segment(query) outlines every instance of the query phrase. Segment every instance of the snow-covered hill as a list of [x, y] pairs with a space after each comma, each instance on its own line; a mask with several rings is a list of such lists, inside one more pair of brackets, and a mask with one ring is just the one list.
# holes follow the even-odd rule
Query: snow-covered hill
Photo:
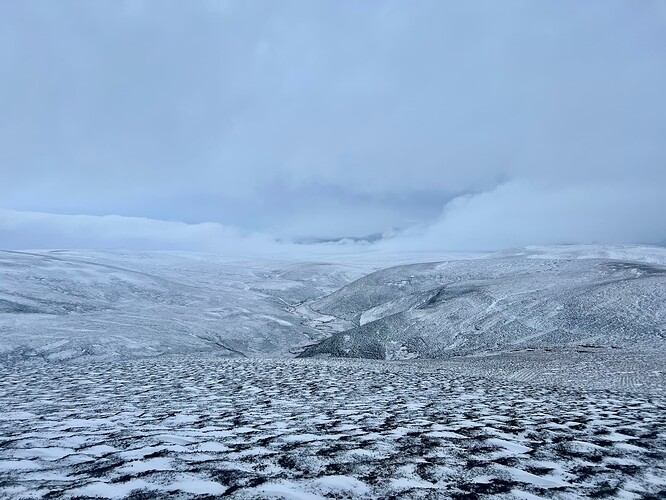
[[[304, 356], [326, 355], [383, 359], [436, 358], [508, 350], [578, 346], [648, 350], [666, 347], [666, 267], [649, 262], [660, 261], [660, 255], [635, 261], [594, 258], [581, 258], [581, 254], [556, 248], [501, 254], [488, 258], [401, 266], [378, 271], [360, 279], [311, 304], [311, 308], [324, 314], [342, 318], [357, 325], [306, 350]], [[596, 248], [592, 255], [603, 254], [604, 248]]]
[[198, 352], [233, 356], [284, 355], [321, 337], [322, 333], [293, 311], [292, 305], [330, 292], [362, 275], [364, 271], [353, 267], [332, 264], [277, 262], [230, 263], [207, 256], [192, 254], [115, 252], [56, 252], [37, 253], [0, 252], [0, 357], [8, 359], [38, 356], [54, 360], [78, 358], [84, 356], [111, 357], [136, 357]]
[[[229, 356], [291, 356], [306, 349], [304, 354], [398, 359], [443, 357], [532, 348], [590, 345], [600, 348], [663, 349], [666, 335], [666, 248], [631, 246], [568, 246], [527, 248], [488, 255], [473, 254], [460, 256], [363, 254], [329, 257], [329, 262], [260, 261], [232, 262], [210, 255], [186, 253], [94, 251], [0, 252], [0, 360], [33, 357], [60, 360], [88, 357], [131, 357], [200, 353]], [[436, 258], [448, 260], [431, 263], [413, 263]]]

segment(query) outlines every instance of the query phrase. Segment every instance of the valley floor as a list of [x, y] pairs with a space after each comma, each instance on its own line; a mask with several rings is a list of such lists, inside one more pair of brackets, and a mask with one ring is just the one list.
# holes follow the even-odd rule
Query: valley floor
[[[556, 357], [525, 353], [436, 362], [375, 362], [364, 360], [292, 360], [167, 357], [123, 361], [66, 363], [29, 362], [0, 366], [0, 498], [174, 497], [181, 498], [226, 494], [238, 498], [377, 498], [476, 498], [485, 494], [508, 498], [599, 496], [633, 498], [663, 498], [666, 494], [666, 404], [659, 362], [623, 356], [616, 364], [594, 352], [581, 350]], [[568, 360], [572, 370], [563, 373]]]

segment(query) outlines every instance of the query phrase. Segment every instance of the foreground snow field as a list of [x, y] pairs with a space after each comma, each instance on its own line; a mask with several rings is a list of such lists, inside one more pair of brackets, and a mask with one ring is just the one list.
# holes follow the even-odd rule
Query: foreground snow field
[[[561, 378], [530, 381], [520, 373], [535, 372], [543, 360], [534, 353], [514, 354], [508, 369], [494, 357], [479, 358], [470, 364], [441, 361], [379, 362], [356, 360], [306, 360], [226, 359], [207, 357], [165, 357], [99, 363], [53, 363], [34, 361], [0, 368], [0, 498], [62, 498], [175, 496], [181, 498], [226, 494], [238, 498], [384, 498], [396, 495], [411, 498], [474, 498], [478, 495], [494, 494], [509, 498], [597, 496], [627, 498], [662, 498], [666, 493], [666, 406], [663, 389], [666, 380], [658, 365], [638, 367], [656, 378], [653, 385], [627, 384], [623, 372], [637, 367], [620, 359], [600, 359], [594, 371], [590, 369], [597, 354], [580, 352], [577, 358], [563, 354], [559, 364], [577, 383], [572, 388]], [[605, 379], [606, 388], [594, 389], [597, 379]]]

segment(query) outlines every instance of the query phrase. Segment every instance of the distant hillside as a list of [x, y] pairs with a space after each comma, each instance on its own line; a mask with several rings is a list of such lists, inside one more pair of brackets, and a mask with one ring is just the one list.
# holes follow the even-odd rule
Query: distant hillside
[[305, 350], [302, 356], [319, 356], [324, 355], [386, 359], [431, 358], [476, 354], [493, 351], [582, 345], [594, 348], [664, 349], [666, 345], [666, 267], [656, 264], [608, 259], [568, 259], [544, 258], [542, 250], [534, 250], [517, 257], [513, 256], [401, 266], [379, 271], [362, 278], [313, 303], [311, 308], [321, 313], [346, 319], [358, 325]]
[[666, 250], [655, 247], [564, 246], [527, 248], [461, 260], [404, 265], [367, 273], [393, 262], [413, 262], [430, 258], [426, 255], [364, 254], [334, 257], [332, 263], [262, 260], [233, 263], [212, 255], [171, 252], [80, 251], [0, 252], [0, 362], [39, 358], [51, 360], [127, 358], [194, 353], [237, 357], [334, 356], [388, 359], [437, 358], [512, 350], [586, 345], [590, 349], [664, 350], [666, 329]]
[[330, 264], [279, 262], [228, 263], [197, 254], [114, 252], [54, 252], [36, 253], [0, 252], [0, 360], [17, 360], [36, 357], [57, 360], [93, 357], [142, 357], [168, 354], [201, 353], [231, 356], [283, 356], [321, 337], [322, 333], [302, 321], [290, 305], [325, 295], [365, 273], [353, 267]]

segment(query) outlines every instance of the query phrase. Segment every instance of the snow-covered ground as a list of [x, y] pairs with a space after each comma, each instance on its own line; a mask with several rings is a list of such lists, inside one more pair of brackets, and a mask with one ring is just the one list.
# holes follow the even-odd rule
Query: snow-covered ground
[[501, 255], [488, 258], [405, 265], [379, 270], [340, 288], [327, 296], [312, 302], [310, 308], [321, 313], [345, 319], [356, 326], [336, 334], [305, 351], [308, 356], [326, 355], [383, 359], [437, 358], [533, 348], [540, 349], [585, 346], [601, 349], [628, 349], [663, 352], [666, 345], [666, 266], [638, 261], [573, 257], [571, 250], [561, 258], [555, 258], [558, 248], [547, 254], [528, 252], [524, 255]]
[[588, 366], [581, 366], [577, 387], [512, 378], [485, 363], [483, 376], [473, 373], [486, 358], [479, 358], [472, 369], [445, 361], [387, 363], [356, 360], [306, 360], [226, 359], [207, 357], [163, 357], [99, 363], [50, 363], [39, 360], [0, 368], [0, 498], [61, 498], [178, 496], [182, 498], [223, 494], [238, 498], [385, 498], [394, 495], [411, 498], [470, 498], [489, 493], [511, 498], [598, 496], [625, 498], [658, 498], [666, 494], [666, 404], [663, 393], [646, 388], [584, 389], [584, 381], [606, 376], [602, 365], [592, 374]]
[[[259, 261], [235, 262], [205, 254], [61, 251], [39, 252], [0, 252], [0, 498], [205, 498], [223, 494], [238, 498], [474, 498], [490, 494], [502, 498], [552, 497], [665, 498], [666, 486], [666, 251], [651, 247], [566, 246], [521, 249], [489, 255], [371, 254], [333, 256], [326, 262]], [[379, 359], [340, 359], [336, 355]], [[308, 353], [318, 359], [293, 359]]]
[[36, 253], [0, 252], [0, 359], [36, 357], [58, 360], [92, 357], [100, 358], [157, 356], [165, 354], [208, 353], [230, 356], [280, 356], [320, 339], [323, 333], [293, 309], [304, 301], [322, 296], [367, 273], [366, 267], [310, 262], [261, 261], [233, 263], [209, 255], [164, 253], [51, 251]]

